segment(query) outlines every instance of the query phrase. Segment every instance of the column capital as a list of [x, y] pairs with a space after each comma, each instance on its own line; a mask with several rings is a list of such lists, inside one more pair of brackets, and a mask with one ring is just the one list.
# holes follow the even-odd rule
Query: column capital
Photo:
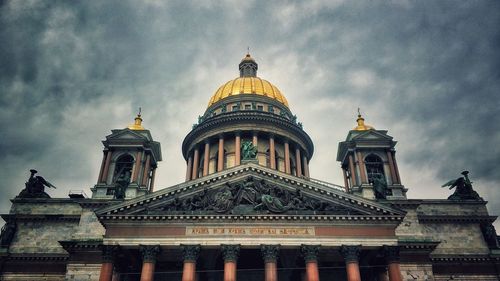
[[278, 258], [280, 245], [266, 245], [262, 244], [261, 247], [261, 252], [265, 263], [266, 262], [276, 262]]
[[222, 243], [221, 248], [224, 261], [225, 262], [236, 262], [238, 258], [240, 249], [240, 245], [239, 244], [235, 245], [223, 244]]
[[184, 261], [187, 262], [196, 262], [196, 261], [198, 258], [201, 248], [201, 246], [199, 245], [181, 245], [182, 249], [183, 249]]
[[398, 246], [391, 246], [385, 245], [382, 247], [382, 251], [387, 262], [387, 263], [398, 262], [399, 262], [400, 258], [400, 247]]
[[303, 245], [305, 244], [301, 245], [301, 250], [302, 256], [303, 256], [306, 263], [311, 262], [317, 261], [317, 257], [321, 246], [319, 245]]
[[101, 246], [102, 254], [102, 258], [103, 262], [113, 262], [119, 250], [119, 246], [115, 245], [103, 245]]
[[340, 249], [340, 251], [346, 263], [354, 262], [358, 262], [361, 249], [361, 245], [342, 245]]
[[157, 255], [160, 253], [160, 246], [158, 245], [140, 245], [140, 247], [139, 249], [141, 253], [143, 258], [143, 262], [156, 262]]

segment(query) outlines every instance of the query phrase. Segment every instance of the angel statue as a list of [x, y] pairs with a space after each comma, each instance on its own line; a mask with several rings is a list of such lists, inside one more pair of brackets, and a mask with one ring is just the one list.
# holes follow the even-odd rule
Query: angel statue
[[464, 176], [457, 179], [451, 180], [441, 186], [446, 188], [448, 185], [450, 190], [456, 188], [453, 194], [448, 197], [448, 200], [483, 200], [478, 194], [472, 187], [472, 183], [468, 177], [469, 171], [463, 171], [461, 174]]
[[255, 159], [257, 154], [257, 149], [253, 144], [251, 141], [244, 141], [243, 143], [242, 141], [241, 147], [243, 160], [248, 160]]
[[25, 184], [25, 189], [23, 189], [17, 197], [20, 198], [50, 198], [50, 197], [44, 190], [45, 186], [50, 187], [55, 189], [56, 187], [42, 177], [40, 176], [34, 176], [37, 172], [36, 170], [32, 169], [30, 170], [31, 174], [30, 177], [26, 183]]

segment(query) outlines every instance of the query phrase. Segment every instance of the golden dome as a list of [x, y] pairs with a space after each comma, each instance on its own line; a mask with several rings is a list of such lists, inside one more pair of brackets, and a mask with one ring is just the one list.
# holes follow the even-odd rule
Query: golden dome
[[145, 130], [145, 129], [142, 125], [143, 118], [142, 120], [141, 115], [141, 110], [139, 107], [139, 112], [137, 116], [136, 116], [134, 120], [134, 124], [129, 125], [127, 128], [133, 130]]
[[[358, 114], [358, 116], [357, 121], [356, 119], [358, 125], [357, 126], [353, 128], [353, 130], [362, 131], [370, 130], [374, 129], [373, 127], [364, 123], [364, 119], [365, 120], [361, 115], [362, 114]], [[359, 108], [358, 111], [359, 113]]]
[[[238, 77], [238, 78], [231, 80], [224, 84], [220, 87], [211, 98], [208, 104], [208, 107], [221, 100], [228, 97], [237, 95], [250, 94], [265, 96], [273, 99], [279, 102], [288, 107], [288, 103], [286, 99], [282, 94], [278, 88], [269, 82], [265, 80], [258, 77]], [[248, 55], [247, 55], [250, 59], [252, 58]]]

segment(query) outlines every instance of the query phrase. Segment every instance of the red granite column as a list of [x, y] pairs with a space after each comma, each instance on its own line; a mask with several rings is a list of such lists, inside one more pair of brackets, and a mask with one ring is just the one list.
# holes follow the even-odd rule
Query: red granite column
[[270, 168], [272, 169], [276, 169], [275, 152], [275, 140], [273, 135], [270, 135], [269, 140], [269, 146]]
[[101, 183], [102, 181], [102, 177], [104, 170], [104, 168], [106, 161], [107, 152], [103, 152], [103, 156], [100, 170], [99, 175], [97, 181], [97, 183]]
[[393, 184], [398, 184], [398, 180], [397, 179], [395, 167], [392, 156], [392, 152], [391, 151], [387, 151], [387, 154], [389, 165], [390, 170], [391, 174], [391, 179]]
[[149, 178], [150, 166], [151, 159], [151, 155], [149, 153], [146, 157], [145, 167], [144, 170], [142, 180], [142, 186], [146, 186]]
[[290, 161], [290, 157], [289, 144], [288, 140], [285, 140], [284, 145], [284, 150], [285, 166], [285, 173], [290, 174], [291, 174]]
[[360, 246], [349, 246], [343, 245], [340, 250], [342, 255], [343, 256], [346, 263], [347, 279], [349, 281], [361, 281], [361, 279], [358, 259], [359, 261]]
[[365, 163], [363, 159], [362, 153], [359, 151], [357, 151], [357, 157], [360, 175], [361, 179], [361, 183], [368, 183], [365, 166]]
[[302, 162], [304, 167], [304, 171], [303, 172], [305, 177], [308, 178], [310, 177], [309, 171], [308, 160], [306, 155], [303, 156], [303, 160]]
[[107, 183], [107, 179], [109, 171], [109, 168], [112, 156], [112, 151], [109, 150], [107, 151], [106, 160], [102, 177], [101, 182], [103, 183]]
[[235, 166], [240, 165], [241, 163], [241, 137], [239, 132], [237, 132], [235, 138]]
[[192, 180], [191, 179], [192, 163], [192, 156], [189, 155], [188, 158], [186, 174], [186, 181]]
[[152, 246], [149, 245], [145, 245], [140, 247], [140, 251], [142, 255], [143, 259], [140, 281], [153, 281], [154, 277], [155, 265], [157, 257], [160, 251], [160, 247], [157, 245]]
[[137, 151], [136, 154], [136, 160], [134, 165], [133, 176], [132, 174], [132, 179], [131, 181], [136, 183], [139, 185], [140, 185], [138, 181], [139, 172], [141, 165], [142, 155], [141, 151]]
[[353, 158], [352, 154], [349, 154], [349, 164], [350, 174], [351, 182], [352, 186], [356, 186], [357, 184], [356, 175]]
[[388, 271], [389, 281], [402, 281], [402, 275], [400, 270], [399, 253], [399, 247], [397, 246], [385, 246], [384, 245], [383, 250], [388, 266]]
[[342, 170], [344, 179], [344, 183], [346, 192], [349, 192], [349, 186], [348, 182], [347, 173], [345, 169], [343, 167]]
[[192, 171], [191, 179], [196, 179], [198, 176], [199, 157], [199, 148], [196, 146], [194, 150], [194, 157]]
[[218, 157], [217, 170], [218, 172], [223, 170], [224, 168], [224, 140], [223, 135], [220, 135], [219, 138], [218, 153]]
[[302, 172], [301, 157], [300, 148], [297, 147], [295, 152], [296, 160], [296, 168], [297, 176], [300, 177], [302, 176]]
[[265, 265], [265, 281], [278, 281], [277, 264], [277, 260], [279, 253], [279, 245], [261, 245], [261, 250]]
[[200, 249], [200, 245], [182, 245], [183, 249], [184, 257], [184, 263], [183, 268], [182, 281], [195, 281], [196, 279], [196, 262], [199, 255]]
[[319, 281], [318, 259], [317, 258], [319, 252], [320, 246], [318, 245], [302, 245], [301, 247], [301, 251], [305, 261], [306, 265], [306, 280], [309, 281]]
[[114, 259], [118, 250], [118, 246], [113, 246], [103, 245], [102, 248], [102, 262], [100, 274], [99, 279], [99, 281], [110, 281], [112, 280], [113, 270]]
[[204, 156], [203, 174], [203, 176], [207, 176], [209, 172], [210, 154], [210, 144], [208, 140], [207, 139], [205, 143]]
[[237, 259], [239, 254], [240, 246], [241, 245], [221, 245], [221, 248], [224, 260], [224, 281], [236, 281]]

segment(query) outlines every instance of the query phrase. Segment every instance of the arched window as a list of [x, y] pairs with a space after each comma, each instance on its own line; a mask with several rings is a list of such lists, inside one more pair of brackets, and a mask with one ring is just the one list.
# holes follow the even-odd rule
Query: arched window
[[290, 157], [289, 160], [290, 158], [290, 171], [292, 175], [296, 176], [297, 174], [297, 169], [294, 157]]
[[385, 180], [384, 169], [384, 167], [382, 159], [378, 156], [374, 154], [369, 154], [365, 159], [365, 164], [369, 183], [373, 183], [374, 179], [377, 178], [381, 178]]
[[115, 166], [115, 170], [113, 176], [113, 183], [115, 183], [118, 178], [122, 177], [126, 179], [130, 180], [134, 163], [134, 159], [131, 155], [127, 154], [124, 154], [119, 157], [116, 161]]
[[200, 157], [199, 165], [197, 170], [198, 174], [197, 176], [198, 178], [203, 176], [203, 171], [204, 163], [205, 159], [203, 154], [201, 158]]

